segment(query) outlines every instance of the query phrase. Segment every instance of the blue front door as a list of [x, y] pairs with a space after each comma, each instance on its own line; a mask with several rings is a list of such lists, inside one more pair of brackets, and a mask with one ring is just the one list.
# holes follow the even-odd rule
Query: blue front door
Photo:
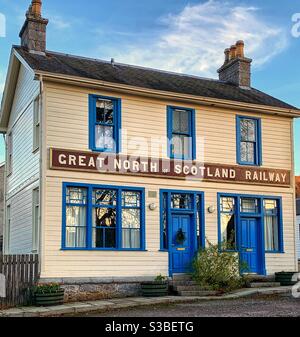
[[194, 252], [192, 241], [192, 217], [189, 215], [176, 215], [172, 215], [171, 241], [170, 258], [171, 269], [172, 273], [183, 273], [191, 271], [192, 263]]
[[241, 218], [241, 240], [240, 255], [241, 261], [246, 263], [247, 267], [246, 272], [251, 273], [259, 273], [259, 265], [258, 242], [258, 223], [256, 218]]

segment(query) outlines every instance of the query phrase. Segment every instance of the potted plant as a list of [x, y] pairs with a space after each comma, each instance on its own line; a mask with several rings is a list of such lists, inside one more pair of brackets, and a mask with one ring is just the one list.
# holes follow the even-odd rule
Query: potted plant
[[283, 272], [285, 271], [281, 272], [275, 273], [275, 281], [281, 284], [281, 286], [291, 286], [295, 285], [298, 281], [297, 282], [297, 277], [294, 277], [295, 274], [297, 274], [297, 272]]
[[158, 297], [167, 296], [168, 294], [168, 289], [169, 285], [168, 282], [168, 278], [161, 275], [160, 275], [156, 277], [154, 281], [143, 282], [141, 285], [142, 295], [142, 296], [147, 297]]
[[60, 285], [55, 283], [50, 283], [52, 284], [42, 284], [38, 285], [33, 288], [33, 292], [35, 304], [38, 306], [51, 306], [63, 304], [64, 300], [64, 289], [62, 289]]

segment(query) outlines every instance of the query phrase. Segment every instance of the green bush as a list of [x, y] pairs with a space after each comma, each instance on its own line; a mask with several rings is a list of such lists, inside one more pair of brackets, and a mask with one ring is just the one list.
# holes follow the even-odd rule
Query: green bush
[[62, 290], [62, 289], [59, 284], [55, 283], [52, 283], [48, 284], [40, 284], [34, 287], [33, 289], [33, 293], [36, 294], [51, 294], [56, 293]]
[[245, 264], [241, 265], [239, 261], [239, 256], [237, 253], [229, 252], [225, 252], [224, 249], [227, 245], [213, 245], [208, 241], [208, 247], [199, 251], [193, 262], [193, 279], [201, 286], [215, 290], [226, 292], [241, 288], [246, 285], [246, 278], [240, 275], [240, 270], [246, 271], [248, 268]]

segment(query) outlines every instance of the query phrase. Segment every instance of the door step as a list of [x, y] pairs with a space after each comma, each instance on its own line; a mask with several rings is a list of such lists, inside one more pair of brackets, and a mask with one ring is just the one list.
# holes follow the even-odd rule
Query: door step
[[192, 276], [189, 274], [173, 274], [173, 281], [177, 282], [178, 281], [192, 281]]
[[249, 275], [245, 275], [246, 279], [251, 283], [257, 282], [261, 283], [266, 282], [275, 282], [275, 275], [263, 275], [251, 274], [247, 274]]

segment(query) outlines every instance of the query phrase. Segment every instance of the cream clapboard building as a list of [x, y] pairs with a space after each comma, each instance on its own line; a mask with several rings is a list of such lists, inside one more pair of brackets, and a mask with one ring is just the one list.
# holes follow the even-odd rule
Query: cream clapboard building
[[19, 254], [35, 252], [41, 255], [41, 279], [46, 280], [110, 280], [126, 282], [133, 279], [137, 281], [161, 274], [169, 276], [190, 271], [190, 264], [197, 250], [207, 244], [206, 239], [213, 243], [223, 242], [226, 250], [239, 252], [250, 268], [247, 272], [271, 276], [275, 271], [297, 271], [293, 142], [293, 119], [300, 116], [300, 110], [251, 87], [251, 60], [244, 56], [244, 47], [241, 41], [225, 53], [225, 63], [219, 70], [220, 80], [213, 80], [97, 60], [46, 51], [46, 20], [41, 17], [41, 1], [33, 1], [20, 35], [22, 46], [13, 46], [1, 109], [1, 131], [6, 134], [7, 149], [4, 248], [6, 253]]

